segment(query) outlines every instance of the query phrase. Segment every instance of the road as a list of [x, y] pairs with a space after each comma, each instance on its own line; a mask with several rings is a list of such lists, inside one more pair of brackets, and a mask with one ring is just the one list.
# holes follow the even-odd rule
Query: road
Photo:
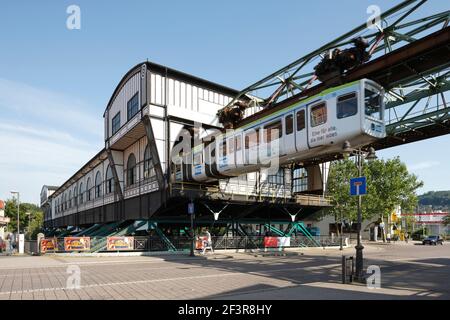
[[[140, 256], [130, 257], [75, 257], [46, 255], [38, 257], [0, 256], [0, 299], [48, 300], [109, 299], [258, 299], [266, 300], [284, 299], [450, 299], [450, 243], [442, 246], [426, 246], [399, 243], [395, 244], [365, 244], [365, 266], [374, 265], [379, 266], [381, 271], [381, 289], [370, 289], [362, 284], [341, 284], [341, 250], [313, 248], [290, 251], [284, 255], [224, 252], [193, 258], [183, 255]], [[354, 254], [354, 247], [343, 250], [346, 255]]]

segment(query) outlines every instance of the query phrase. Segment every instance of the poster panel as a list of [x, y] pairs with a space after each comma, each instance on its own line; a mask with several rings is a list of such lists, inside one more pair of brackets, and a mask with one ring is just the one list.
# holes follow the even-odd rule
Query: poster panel
[[43, 253], [49, 252], [53, 252], [57, 251], [57, 242], [56, 238], [42, 238], [40, 241], [40, 252]]
[[64, 237], [64, 250], [67, 251], [89, 251], [90, 249], [90, 237]]
[[119, 237], [115, 236], [117, 237], [107, 237], [107, 250], [110, 251], [130, 250], [134, 250], [134, 237], [128, 237], [122, 236], [124, 237]]

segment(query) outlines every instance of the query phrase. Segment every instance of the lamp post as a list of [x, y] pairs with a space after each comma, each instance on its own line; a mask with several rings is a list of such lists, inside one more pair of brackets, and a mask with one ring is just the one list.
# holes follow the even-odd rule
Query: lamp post
[[28, 220], [27, 233], [31, 232], [30, 231], [31, 217], [31, 212], [26, 212], [27, 217], [28, 215]]
[[19, 216], [20, 200], [20, 193], [17, 191], [10, 191], [12, 195], [17, 195], [17, 234], [20, 234], [20, 220]]
[[[355, 248], [356, 250], [356, 263], [355, 278], [359, 281], [363, 281], [363, 251], [364, 247], [361, 242], [361, 235], [362, 217], [361, 208], [362, 200], [362, 196], [358, 194], [357, 213], [357, 219], [358, 223], [357, 228], [357, 244]], [[357, 149], [353, 149], [348, 141], [346, 141], [343, 147], [343, 151], [344, 155], [355, 155], [355, 163], [357, 167], [359, 176], [361, 178], [362, 174], [363, 159], [370, 161], [377, 159], [374, 148], [370, 147], [368, 151], [363, 151], [361, 148]]]

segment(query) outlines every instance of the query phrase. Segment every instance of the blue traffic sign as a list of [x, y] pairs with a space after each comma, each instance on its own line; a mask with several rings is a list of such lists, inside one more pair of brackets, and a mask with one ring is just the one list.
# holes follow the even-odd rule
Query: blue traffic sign
[[194, 203], [188, 203], [188, 213], [189, 215], [193, 215], [194, 213]]
[[354, 178], [350, 179], [350, 195], [352, 196], [356, 196], [363, 195], [367, 194], [367, 188], [366, 177], [357, 177], [359, 178]]

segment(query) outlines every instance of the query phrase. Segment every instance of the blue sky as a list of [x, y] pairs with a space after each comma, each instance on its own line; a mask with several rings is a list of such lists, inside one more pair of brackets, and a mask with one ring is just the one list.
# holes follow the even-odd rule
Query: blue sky
[[[103, 147], [103, 111], [118, 81], [134, 65], [148, 59], [237, 89], [241, 89], [367, 20], [366, 8], [373, 3], [385, 10], [400, 2], [383, 0], [309, 1], [213, 1], [209, 0], [175, 1], [73, 1], [1, 1], [0, 10], [0, 199], [9, 198], [11, 189], [19, 190], [24, 201], [38, 203], [42, 184], [59, 185]], [[383, 151], [378, 154], [386, 158], [398, 156], [426, 183], [421, 191], [450, 189], [450, 138], [445, 136], [430, 140]], [[74, 3], [81, 8], [81, 30], [67, 30], [66, 25], [66, 8]], [[429, 14], [448, 9], [447, 1], [431, 0], [422, 11]]]

